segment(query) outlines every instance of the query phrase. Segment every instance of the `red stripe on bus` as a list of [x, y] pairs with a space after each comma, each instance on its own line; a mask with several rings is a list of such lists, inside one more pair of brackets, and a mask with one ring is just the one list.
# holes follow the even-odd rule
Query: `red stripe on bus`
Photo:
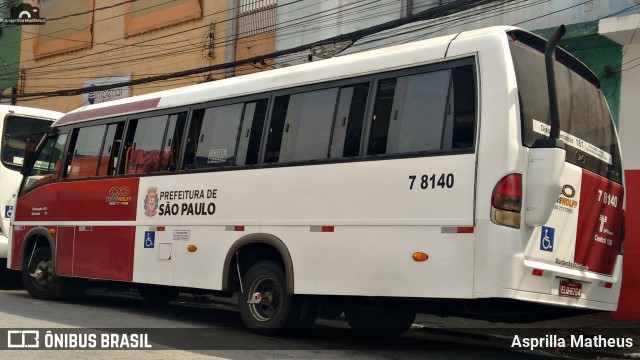
[[457, 233], [474, 233], [474, 227], [458, 227], [457, 229]]
[[589, 271], [609, 275], [613, 273], [622, 233], [622, 203], [624, 196], [624, 190], [622, 186], [583, 169], [582, 174], [580, 196], [578, 206], [578, 219], [574, 263], [582, 265]]
[[88, 119], [111, 116], [150, 109], [157, 107], [157, 106], [161, 98], [153, 98], [124, 104], [108, 106], [84, 111], [80, 111], [67, 114], [60, 118], [56, 124], [59, 125], [68, 124]]

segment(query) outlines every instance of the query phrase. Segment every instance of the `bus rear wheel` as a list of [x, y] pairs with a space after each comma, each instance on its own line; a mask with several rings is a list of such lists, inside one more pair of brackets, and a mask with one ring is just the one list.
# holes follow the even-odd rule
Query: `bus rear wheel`
[[54, 269], [54, 263], [52, 258], [50, 249], [46, 247], [40, 247], [35, 249], [30, 259], [26, 258], [23, 264], [22, 275], [23, 284], [28, 293], [35, 298], [40, 299], [56, 299], [56, 277]]
[[300, 300], [287, 292], [285, 273], [279, 265], [271, 261], [260, 261], [251, 267], [247, 272], [242, 281], [242, 291], [239, 297], [239, 311], [244, 324], [250, 330], [263, 335], [273, 335], [295, 324], [300, 316]]

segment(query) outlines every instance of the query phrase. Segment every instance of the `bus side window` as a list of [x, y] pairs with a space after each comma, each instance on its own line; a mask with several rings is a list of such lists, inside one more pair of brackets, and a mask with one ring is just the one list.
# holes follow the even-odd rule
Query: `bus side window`
[[118, 157], [124, 129], [124, 122], [120, 122], [118, 123], [108, 125], [106, 134], [100, 157], [98, 168], [98, 176], [115, 175], [118, 164]]
[[106, 129], [106, 125], [99, 125], [95, 126], [85, 127], [79, 129], [75, 129], [73, 133], [72, 142], [69, 148], [69, 156], [68, 165], [63, 176], [70, 179], [77, 178], [93, 177], [97, 174], [100, 152], [104, 139]]
[[363, 123], [365, 114], [369, 89], [369, 83], [363, 83], [340, 88], [336, 115], [334, 120], [331, 145], [329, 152], [329, 158], [356, 157], [360, 155], [360, 149]]
[[476, 91], [475, 78], [472, 66], [469, 65], [460, 67], [454, 68], [452, 74], [452, 94], [453, 114], [453, 122], [451, 138], [451, 147], [455, 149], [458, 148], [470, 148], [474, 146], [475, 139], [476, 109]]
[[159, 168], [161, 151], [168, 123], [168, 115], [161, 115], [152, 117], [139, 119], [130, 121], [126, 137], [124, 153], [124, 174], [136, 174], [156, 172]]
[[184, 169], [195, 169], [235, 165], [240, 166], [257, 164], [261, 141], [268, 103], [268, 98], [255, 101], [247, 102], [196, 110], [194, 111], [188, 135], [185, 154]]
[[395, 154], [439, 150], [442, 148], [446, 121], [449, 116], [447, 102], [451, 74], [451, 70], [440, 70], [431, 72], [381, 80], [378, 85], [377, 95], [368, 147], [368, 155]]
[[245, 106], [244, 102], [234, 104], [201, 109], [195, 111], [192, 119], [187, 142], [187, 149], [185, 159], [185, 168], [190, 169], [196, 169], [225, 166], [237, 164], [236, 151], [243, 113]]
[[159, 171], [173, 171], [177, 169], [177, 165], [186, 121], [186, 112], [170, 115], [163, 147], [160, 157]]
[[266, 147], [264, 155], [264, 163], [277, 163], [280, 158], [280, 153], [284, 129], [285, 121], [288, 109], [290, 96], [288, 95], [276, 97], [273, 108], [271, 121], [268, 128], [268, 135]]
[[244, 104], [245, 108], [237, 151], [238, 152], [236, 165], [254, 165], [258, 164], [260, 147], [268, 105], [268, 99], [262, 99], [257, 101]]

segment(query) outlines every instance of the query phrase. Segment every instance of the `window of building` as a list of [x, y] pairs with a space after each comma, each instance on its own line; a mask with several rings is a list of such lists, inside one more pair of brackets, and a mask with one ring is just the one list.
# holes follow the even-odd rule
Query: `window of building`
[[92, 33], [93, 21], [94, 0], [79, 0], [75, 1], [55, 0], [40, 0], [40, 18], [46, 18], [48, 21], [44, 24], [32, 27], [37, 34], [33, 42], [33, 50], [35, 58], [40, 58], [62, 53], [91, 47], [93, 39]]
[[125, 14], [124, 18], [125, 26], [125, 36], [131, 36], [193, 19], [200, 19], [202, 15], [201, 5], [199, 0], [176, 0], [168, 1], [146, 0], [138, 0], [125, 2]]
[[275, 31], [276, 27], [276, 16], [277, 0], [240, 0], [240, 4], [238, 13], [239, 17], [238, 32], [238, 38], [243, 38], [269, 32]]

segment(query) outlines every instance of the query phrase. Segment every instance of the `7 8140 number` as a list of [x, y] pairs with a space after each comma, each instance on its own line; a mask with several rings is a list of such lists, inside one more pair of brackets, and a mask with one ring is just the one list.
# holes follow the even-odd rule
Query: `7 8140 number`
[[436, 187], [443, 188], [453, 188], [455, 180], [454, 176], [451, 172], [446, 174], [434, 174], [430, 175], [426, 174], [419, 177], [418, 175], [409, 175], [410, 182], [409, 189], [430, 189], [428, 188], [435, 189]]

